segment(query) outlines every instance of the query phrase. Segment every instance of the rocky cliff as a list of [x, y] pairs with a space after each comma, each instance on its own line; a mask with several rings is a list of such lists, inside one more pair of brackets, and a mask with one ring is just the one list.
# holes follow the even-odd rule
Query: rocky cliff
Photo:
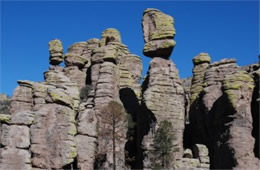
[[[61, 40], [56, 39], [49, 41], [49, 69], [44, 73], [44, 82], [34, 82], [26, 80], [19, 80], [11, 100], [1, 94], [0, 133], [0, 169], [32, 169], [36, 170], [49, 169], [151, 169], [158, 167], [158, 162], [163, 159], [161, 167], [169, 169], [249, 169], [259, 169], [259, 78], [260, 72], [258, 64], [242, 67], [237, 66], [235, 59], [226, 59], [212, 63], [209, 53], [202, 52], [193, 58], [194, 65], [192, 78], [180, 80], [176, 66], [170, 58], [176, 43], [173, 39], [175, 35], [174, 18], [156, 9], [149, 8], [144, 11], [142, 22], [144, 41], [143, 55], [151, 58], [148, 71], [141, 84], [142, 72], [142, 62], [140, 57], [131, 53], [122, 42], [120, 32], [113, 28], [108, 28], [102, 32], [100, 39], [95, 38], [82, 42], [76, 42], [68, 48], [66, 55]], [[112, 100], [124, 108], [125, 118], [112, 117], [112, 125], [108, 123], [109, 107]], [[158, 134], [165, 120], [171, 125], [167, 133], [161, 136], [162, 147], [169, 147], [164, 153], [158, 144]], [[65, 67], [60, 66], [61, 62], [65, 62]], [[170, 140], [163, 141], [163, 136]]]

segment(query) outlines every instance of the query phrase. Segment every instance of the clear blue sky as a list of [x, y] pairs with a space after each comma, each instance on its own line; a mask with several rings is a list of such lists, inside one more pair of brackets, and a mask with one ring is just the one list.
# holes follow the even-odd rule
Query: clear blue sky
[[143, 62], [144, 68], [143, 75], [147, 72], [150, 59], [142, 55], [142, 51], [144, 43], [141, 24], [143, 11], [147, 8], [156, 8], [174, 17], [175, 21], [176, 34], [175, 39], [177, 44], [170, 58], [176, 63], [181, 78], [191, 76], [193, 67], [192, 58], [200, 52], [208, 52], [214, 62], [224, 58], [236, 58], [239, 65], [246, 65], [258, 62], [259, 46], [259, 5], [257, 1], [253, 2], [209, 2], [205, 1], [195, 2], [166, 1], [140, 2], [126, 2], [112, 1], [106, 2], [102, 1], [96, 2], [31, 2], [1, 2], [1, 66], [0, 93], [6, 93], [11, 95], [14, 89], [17, 85], [16, 80], [22, 80], [43, 81], [43, 71], [48, 70], [49, 64], [48, 41], [57, 37], [62, 40], [65, 51], [72, 44], [79, 41], [86, 41], [91, 38], [100, 38], [102, 30], [112, 27], [118, 29], [121, 33], [122, 42], [127, 45], [131, 52], [140, 56]]

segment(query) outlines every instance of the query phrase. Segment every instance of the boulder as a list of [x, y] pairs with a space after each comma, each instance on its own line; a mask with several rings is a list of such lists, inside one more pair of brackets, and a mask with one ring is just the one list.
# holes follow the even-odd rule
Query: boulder
[[143, 33], [145, 42], [145, 45], [143, 51], [144, 55], [151, 57], [160, 57], [167, 58], [170, 56], [174, 46], [176, 45], [176, 43], [173, 39], [175, 35], [175, 30], [173, 26], [174, 22], [173, 18], [170, 16], [165, 14], [157, 9], [156, 9], [149, 8], [144, 11], [142, 22]]
[[63, 54], [64, 50], [62, 44], [62, 42], [60, 40], [56, 39], [55, 39], [49, 42], [49, 48], [50, 60], [50, 64], [55, 65], [59, 65], [63, 60]]

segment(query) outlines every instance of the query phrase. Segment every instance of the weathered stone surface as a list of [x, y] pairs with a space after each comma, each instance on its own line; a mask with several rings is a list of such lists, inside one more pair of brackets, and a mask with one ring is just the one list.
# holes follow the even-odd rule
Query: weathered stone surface
[[64, 90], [58, 89], [50, 89], [49, 91], [48, 89], [48, 94], [49, 94], [53, 102], [56, 103], [68, 106], [72, 108], [73, 108], [73, 101], [71, 97], [71, 96], [68, 95]]
[[236, 71], [237, 71], [238, 66], [236, 64], [236, 60], [234, 59], [224, 59], [219, 62], [217, 62], [210, 64], [205, 74], [204, 81], [204, 85], [203, 83], [204, 89], [202, 90], [206, 93], [205, 94], [203, 97], [203, 103], [207, 112], [209, 112], [218, 98], [222, 95], [222, 91], [221, 89], [223, 80], [225, 75], [232, 74]]
[[17, 112], [24, 111], [31, 111], [32, 109], [33, 104], [32, 87], [32, 82], [28, 81], [18, 81], [19, 86], [15, 89], [12, 97], [12, 100], [10, 112], [12, 113], [12, 115], [16, 114]]
[[63, 72], [56, 70], [50, 70], [44, 73], [44, 78], [45, 82], [52, 84], [59, 85], [59, 84], [61, 85], [65, 83], [69, 83], [70, 81], [70, 80]]
[[199, 54], [193, 58], [194, 67], [193, 69], [193, 73], [191, 89], [191, 107], [193, 103], [196, 99], [198, 99], [200, 93], [203, 89], [203, 85], [204, 75], [209, 64], [211, 60], [209, 55], [206, 53], [201, 53]]
[[[258, 159], [254, 157], [254, 151], [253, 153], [255, 139], [251, 136], [252, 128], [252, 118], [250, 105], [252, 97], [252, 93], [254, 88], [254, 82], [252, 77], [246, 72], [241, 71], [230, 75], [225, 76], [223, 83], [223, 97], [222, 102], [219, 102], [214, 113], [215, 114], [214, 118], [215, 122], [214, 125], [216, 133], [214, 137], [212, 146], [214, 147], [212, 152], [213, 156], [213, 160], [212, 164], [214, 168], [224, 168], [245, 169], [249, 167], [253, 169], [257, 169], [259, 161]], [[223, 107], [223, 103], [227, 103]]]
[[19, 149], [13, 148], [1, 148], [0, 151], [1, 156], [0, 167], [1, 170], [3, 169], [8, 170], [28, 170], [32, 169], [31, 162], [30, 158], [31, 156], [28, 150]]
[[34, 112], [24, 111], [16, 113], [16, 115], [12, 116], [12, 118], [10, 122], [10, 124], [21, 125], [31, 125], [33, 123], [35, 114]]
[[89, 62], [90, 55], [86, 52], [87, 50], [87, 42], [77, 42], [79, 43], [75, 43], [69, 47], [68, 52], [65, 56], [65, 63], [67, 67], [70, 66], [78, 66], [79, 68], [83, 68], [86, 63]]
[[1, 144], [4, 146], [6, 146], [14, 148], [21, 148], [25, 149], [29, 147], [30, 143], [30, 137], [29, 128], [26, 126], [11, 125], [11, 126], [6, 125], [2, 125], [1, 130], [2, 128], [1, 140]]
[[112, 42], [116, 42], [121, 43], [121, 37], [119, 31], [113, 28], [109, 28], [104, 31], [103, 32], [101, 37], [100, 44], [101, 46], [105, 46]]
[[64, 52], [63, 48], [62, 43], [60, 40], [56, 39], [55, 39], [49, 42], [50, 63], [50, 64], [55, 65], [56, 65], [60, 64], [63, 60], [63, 50]]
[[97, 119], [94, 110], [90, 109], [86, 109], [81, 113], [79, 115], [78, 121], [79, 119], [78, 128], [78, 133], [81, 134], [94, 137], [97, 137]]
[[173, 39], [175, 34], [175, 30], [173, 26], [174, 21], [172, 17], [163, 13], [157, 9], [156, 9], [149, 8], [144, 11], [142, 23], [145, 45], [143, 51], [144, 55], [151, 57], [159, 57], [168, 58], [171, 54], [172, 50], [176, 43]]
[[35, 116], [35, 120], [33, 124], [30, 129], [31, 131], [31, 150], [33, 154], [32, 161], [33, 166], [36, 167], [46, 169], [50, 169], [52, 168], [59, 169], [68, 164], [72, 163], [74, 159], [77, 155], [76, 145], [75, 141], [74, 136], [77, 133], [75, 123], [75, 112], [68, 107], [55, 104], [45, 104], [41, 109], [36, 112]]
[[78, 84], [80, 88], [84, 87], [86, 82], [86, 72], [79, 70], [77, 66], [69, 66], [71, 67], [66, 67], [64, 70], [65, 75], [70, 78], [71, 81], [76, 83]]
[[76, 144], [78, 152], [77, 160], [78, 162], [78, 168], [83, 169], [93, 170], [94, 169], [94, 165], [96, 153], [97, 145], [97, 139], [93, 137], [82, 135], [77, 135], [76, 138]]
[[141, 98], [141, 91], [140, 82], [139, 84], [142, 74], [142, 67], [143, 69], [142, 63], [140, 57], [132, 54], [127, 54], [129, 55], [124, 55], [120, 57], [119, 62], [119, 72], [120, 76], [119, 83], [120, 89], [129, 88], [130, 88], [134, 91], [137, 98]]
[[[144, 160], [144, 167], [147, 168], [152, 168], [150, 167], [145, 167], [145, 165], [151, 162], [149, 155], [149, 150], [153, 150], [148, 146], [152, 146], [153, 139], [154, 135], [153, 134], [159, 126], [155, 124], [159, 124], [162, 120], [167, 120], [173, 124], [173, 133], [176, 138], [173, 143], [176, 148], [177, 152], [173, 154], [176, 159], [181, 158], [183, 154], [183, 147], [182, 145], [183, 141], [184, 119], [184, 92], [179, 78], [177, 69], [172, 61], [161, 58], [153, 58], [150, 64], [147, 80], [144, 81], [143, 86], [147, 83], [147, 89], [145, 89], [143, 96], [144, 103], [144, 107], [148, 108], [146, 112], [142, 114], [152, 114], [148, 117], [141, 118], [141, 121], [150, 121], [148, 126], [150, 126], [149, 133], [144, 138], [142, 144], [147, 156]], [[149, 120], [143, 120], [147, 118]]]

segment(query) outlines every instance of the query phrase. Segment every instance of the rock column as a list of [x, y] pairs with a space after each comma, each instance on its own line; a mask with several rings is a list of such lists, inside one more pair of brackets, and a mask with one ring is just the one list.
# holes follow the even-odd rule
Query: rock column
[[182, 158], [183, 148], [184, 113], [184, 92], [175, 64], [169, 59], [172, 50], [175, 45], [173, 38], [175, 34], [175, 30], [173, 26], [173, 18], [170, 16], [163, 13], [156, 9], [148, 9], [144, 11], [143, 20], [143, 30], [145, 42], [144, 55], [152, 57], [146, 79], [143, 84], [143, 102], [142, 106], [147, 111], [141, 113], [140, 118], [149, 124], [145, 127], [149, 129], [141, 128], [148, 131], [143, 133], [144, 135], [142, 143], [142, 147], [144, 150], [144, 158], [143, 165], [144, 169], [151, 169], [153, 161], [152, 155], [154, 134], [158, 128], [158, 124], [163, 120], [167, 120], [172, 123], [173, 127], [172, 132], [176, 138], [173, 142], [173, 144], [177, 151], [172, 153], [175, 159]]

